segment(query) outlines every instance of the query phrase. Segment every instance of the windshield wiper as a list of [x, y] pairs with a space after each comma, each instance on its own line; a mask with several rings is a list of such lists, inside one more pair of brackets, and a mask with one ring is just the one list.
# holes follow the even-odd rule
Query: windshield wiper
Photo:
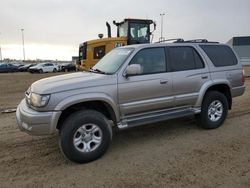
[[102, 74], [106, 74], [107, 73], [98, 69], [96, 69], [90, 68], [90, 72], [93, 72]]
[[99, 69], [96, 69], [90, 68], [89, 72], [91, 72], [103, 74], [110, 75], [110, 73], [105, 72]]

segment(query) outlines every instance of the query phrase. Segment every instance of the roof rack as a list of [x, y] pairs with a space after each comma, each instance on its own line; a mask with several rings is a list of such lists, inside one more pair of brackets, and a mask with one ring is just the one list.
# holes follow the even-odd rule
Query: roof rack
[[186, 40], [185, 42], [185, 40], [181, 38], [178, 38], [174, 39], [170, 39], [162, 40], [154, 43], [160, 43], [173, 41], [173, 43], [220, 43], [218, 42], [209, 41], [206, 39], [198, 39]]
[[175, 39], [171, 39], [161, 40], [157, 42], [154, 43], [160, 43], [172, 41], [177, 42], [181, 42], [185, 41], [181, 38], [177, 38]]
[[220, 43], [218, 42], [209, 41], [206, 39], [191, 39], [193, 40], [189, 40], [183, 41], [185, 40], [181, 41], [177, 41], [174, 43]]

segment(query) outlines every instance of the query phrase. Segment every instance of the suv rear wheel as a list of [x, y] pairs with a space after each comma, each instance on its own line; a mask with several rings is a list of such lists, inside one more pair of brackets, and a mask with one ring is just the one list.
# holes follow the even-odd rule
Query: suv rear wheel
[[112, 139], [112, 131], [111, 126], [107, 119], [104, 115], [99, 112], [92, 110], [83, 110], [74, 113], [68, 117], [61, 127], [60, 132], [60, 138], [59, 142], [60, 148], [65, 157], [74, 162], [80, 163], [84, 163], [89, 162], [95, 160], [103, 155], [107, 150], [109, 146]]
[[211, 129], [218, 128], [224, 121], [227, 115], [228, 111], [228, 103], [227, 99], [224, 94], [221, 93], [216, 91], [209, 91], [204, 97], [204, 101], [203, 101], [201, 109], [201, 112], [198, 116], [197, 114], [198, 121], [198, 125], [203, 128], [206, 129]]

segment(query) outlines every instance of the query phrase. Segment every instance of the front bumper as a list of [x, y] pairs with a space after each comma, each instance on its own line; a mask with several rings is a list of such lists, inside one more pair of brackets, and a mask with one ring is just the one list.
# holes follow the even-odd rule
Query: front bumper
[[39, 112], [32, 109], [27, 106], [25, 99], [23, 99], [19, 105], [16, 112], [16, 117], [18, 126], [20, 130], [32, 135], [49, 135], [54, 133], [57, 132], [56, 126], [59, 118], [61, 114], [61, 111], [43, 112]]

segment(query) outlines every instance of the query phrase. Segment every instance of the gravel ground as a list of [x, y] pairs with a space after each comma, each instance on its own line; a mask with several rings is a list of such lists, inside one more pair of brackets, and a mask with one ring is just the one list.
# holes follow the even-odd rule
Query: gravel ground
[[[31, 136], [19, 131], [16, 125], [15, 117], [15, 113], [4, 114], [0, 114], [0, 187], [109, 187], [205, 187], [250, 187], [250, 89], [249, 91], [250, 79], [246, 83], [247, 89], [244, 95], [235, 99], [233, 103], [233, 108], [223, 126], [215, 130], [203, 130], [197, 127], [195, 119], [191, 117], [143, 126], [121, 131], [114, 130], [114, 135], [112, 145], [106, 154], [99, 160], [83, 165], [75, 164], [64, 159], [59, 150], [57, 135], [43, 137]], [[23, 93], [32, 82], [41, 78], [50, 76], [56, 74], [42, 74], [15, 73], [11, 74], [0, 74], [0, 110], [8, 108], [16, 107], [23, 97]]]

